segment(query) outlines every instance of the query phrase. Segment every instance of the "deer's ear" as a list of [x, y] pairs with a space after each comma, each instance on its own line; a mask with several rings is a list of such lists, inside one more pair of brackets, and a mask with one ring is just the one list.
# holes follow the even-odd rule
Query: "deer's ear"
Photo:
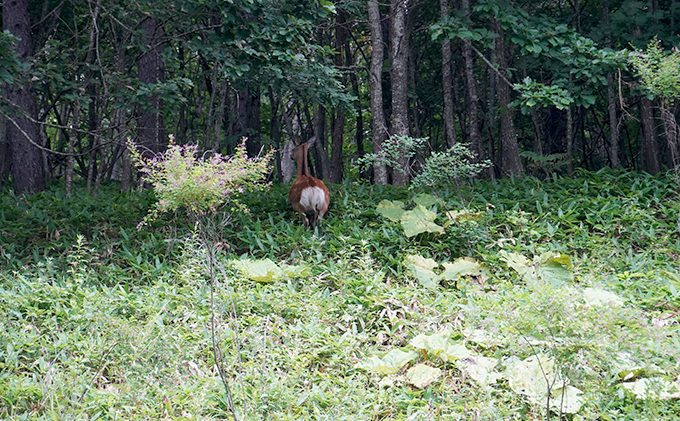
[[315, 136], [311, 138], [306, 142], [308, 147], [310, 147], [316, 142], [316, 138]]

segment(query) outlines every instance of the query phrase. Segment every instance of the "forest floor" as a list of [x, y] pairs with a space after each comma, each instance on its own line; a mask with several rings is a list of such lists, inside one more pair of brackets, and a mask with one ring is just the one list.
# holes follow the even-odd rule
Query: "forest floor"
[[[244, 197], [249, 213], [215, 213], [196, 226], [173, 214], [137, 230], [154, 200], [152, 191], [118, 194], [116, 185], [106, 186], [96, 198], [83, 191], [67, 198], [59, 185], [28, 199], [0, 191], [0, 418], [9, 420], [76, 419], [197, 420], [214, 419], [265, 420], [680, 420], [680, 206], [678, 185], [673, 179], [642, 174], [604, 171], [542, 180], [530, 177], [489, 182], [480, 181], [436, 193], [358, 183], [331, 185], [332, 203], [322, 228], [316, 233], [306, 231], [286, 203], [287, 186], [275, 185], [265, 192]], [[217, 249], [211, 276], [209, 249]]]

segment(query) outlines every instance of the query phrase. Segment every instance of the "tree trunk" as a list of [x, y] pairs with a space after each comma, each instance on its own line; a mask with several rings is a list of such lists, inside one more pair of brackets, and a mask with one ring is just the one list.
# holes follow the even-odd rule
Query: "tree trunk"
[[[500, 108], [500, 137], [501, 159], [501, 169], [505, 175], [521, 175], [525, 172], [520, 158], [516, 132], [513, 120], [513, 114], [512, 109], [508, 107], [511, 100], [510, 95], [510, 86], [508, 82], [505, 78], [500, 78], [499, 82], [496, 86]], [[502, 75], [506, 75], [505, 70], [508, 66], [508, 54], [504, 38], [504, 32], [499, 22], [495, 20], [492, 23], [495, 32], [500, 36], [496, 38], [495, 49], [495, 53], [499, 67], [499, 71]]]
[[327, 131], [326, 108], [320, 105], [314, 107], [314, 114], [313, 118], [314, 124], [314, 135], [318, 138], [311, 150], [314, 157], [314, 165], [316, 172], [316, 176], [321, 179], [328, 179], [330, 176], [330, 162], [327, 151]]
[[[17, 107], [9, 114], [6, 131], [7, 143], [12, 155], [12, 162], [13, 186], [16, 194], [31, 193], [45, 190], [46, 186], [41, 147], [40, 132], [37, 121], [37, 106], [34, 86], [29, 81], [19, 82], [14, 85], [7, 85], [4, 90], [5, 98]], [[31, 27], [29, 15], [29, 0], [14, 0], [2, 2], [3, 28], [18, 37], [16, 48], [19, 59], [25, 63], [29, 62], [32, 54], [32, 48]]]
[[653, 116], [653, 102], [642, 95], [638, 104], [640, 115], [640, 122], [642, 134], [641, 150], [643, 159], [643, 169], [653, 175], [658, 173], [660, 169], [658, 158], [658, 149], [656, 128]]
[[246, 148], [247, 152], [250, 157], [256, 156], [260, 151], [261, 147], [260, 142], [260, 115], [261, 109], [260, 88], [246, 88], [238, 92], [238, 98], [237, 111], [238, 115], [235, 127], [236, 135], [246, 137]]
[[608, 112], [610, 132], [609, 135], [609, 156], [611, 168], [616, 169], [620, 166], [619, 153], [620, 148], [618, 121], [617, 115], [616, 94], [613, 87], [614, 79], [612, 73], [608, 73], [607, 76], [608, 85], [607, 89], [608, 99]]
[[[452, 82], [452, 59], [451, 38], [445, 37], [442, 43], [441, 52], [442, 50], [442, 82], [444, 106], [444, 117], [445, 139], [448, 147], [452, 147], [457, 141], [456, 137], [455, 126], [454, 108]], [[449, 15], [449, 9], [448, 0], [440, 0], [440, 13], [442, 19]]]
[[[345, 109], [339, 105], [331, 114], [331, 152], [329, 181], [332, 183], [341, 183], [343, 176], [343, 152], [344, 130], [346, 115]], [[348, 34], [346, 18], [346, 12], [340, 8], [336, 16], [335, 35], [335, 65], [339, 68], [345, 64], [348, 54], [342, 54], [347, 45]], [[343, 77], [343, 83], [346, 84], [346, 77]], [[351, 62], [346, 64], [351, 66]]]
[[[408, 113], [408, 60], [409, 46], [406, 19], [407, 0], [392, 0], [390, 11], [390, 77], [392, 97], [392, 135], [405, 136], [410, 135]], [[397, 159], [399, 169], [394, 167], [392, 176], [394, 185], [403, 186], [410, 180], [408, 171], [409, 165], [408, 158], [401, 157]]]
[[[382, 144], [388, 139], [388, 133], [383, 108], [382, 77], [382, 72], [384, 57], [384, 49], [381, 23], [381, 19], [378, 0], [368, 0], [368, 7], [369, 23], [371, 38], [371, 47], [372, 51], [369, 71], [369, 75], [373, 137], [373, 152], [379, 154], [382, 150]], [[378, 165], [374, 167], [374, 182], [377, 184], [387, 184], [387, 170], [385, 165]]]
[[[465, 67], [465, 75], [467, 95], [468, 133], [468, 138], [471, 149], [475, 154], [478, 161], [484, 159], [485, 154], [483, 150], [479, 122], [479, 98], [477, 90], [477, 82], [474, 70], [474, 64], [471, 41], [467, 39], [462, 39], [462, 50]], [[470, 8], [469, 0], [462, 0], [461, 5], [461, 9], [467, 14]]]
[[573, 170], [573, 149], [574, 129], [574, 125], [572, 108], [570, 105], [566, 110], [567, 120], [566, 131], [565, 135], [566, 139], [566, 146], [568, 173], [569, 171], [570, 175]]
[[[140, 23], [140, 28], [144, 33], [144, 43], [146, 50], [138, 60], [139, 81], [144, 84], [155, 84], [164, 81], [164, 65], [161, 58], [161, 53], [163, 49], [164, 30], [156, 18], [148, 17]], [[138, 144], [143, 148], [139, 151], [147, 157], [162, 151], [165, 147], [164, 130], [162, 113], [163, 101], [158, 95], [152, 95], [146, 107], [142, 107], [138, 115], [137, 124]]]

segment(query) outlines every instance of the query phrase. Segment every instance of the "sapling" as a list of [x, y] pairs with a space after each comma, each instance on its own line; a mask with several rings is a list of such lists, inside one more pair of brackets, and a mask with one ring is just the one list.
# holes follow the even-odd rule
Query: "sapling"
[[[178, 145], [174, 143], [174, 137], [170, 135], [170, 142], [166, 151], [151, 158], [143, 156], [138, 147], [131, 141], [128, 145], [132, 158], [141, 172], [142, 180], [152, 186], [158, 199], [153, 208], [138, 226], [138, 229], [166, 212], [176, 212], [183, 210], [194, 220], [202, 247], [207, 250], [208, 272], [210, 283], [211, 333], [215, 365], [227, 392], [228, 405], [234, 419], [238, 420], [228, 379], [223, 367], [224, 356], [220, 345], [216, 338], [214, 295], [217, 278], [215, 270], [215, 242], [210, 241], [205, 218], [225, 204], [231, 205], [231, 211], [239, 210], [248, 211], [239, 200], [239, 193], [265, 188], [266, 184], [262, 182], [270, 171], [270, 163], [274, 152], [270, 151], [263, 155], [253, 158], [246, 156], [245, 137], [232, 156], [223, 156], [219, 154], [197, 157], [197, 145]], [[232, 308], [236, 315], [233, 301]]]

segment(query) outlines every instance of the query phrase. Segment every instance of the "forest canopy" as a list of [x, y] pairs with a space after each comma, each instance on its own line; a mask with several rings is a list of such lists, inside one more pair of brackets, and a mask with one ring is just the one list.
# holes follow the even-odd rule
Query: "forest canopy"
[[[130, 140], [154, 153], [163, 151], [171, 134], [178, 144], [198, 145], [199, 150], [230, 154], [245, 136], [248, 155], [256, 156], [266, 144], [284, 152], [286, 143], [316, 136], [319, 140], [311, 152], [312, 170], [318, 177], [334, 183], [363, 176], [377, 183], [407, 184], [411, 178], [393, 167], [378, 166], [360, 173], [356, 162], [367, 153], [378, 153], [390, 135], [429, 139], [412, 159], [402, 159], [395, 165], [407, 168], [460, 142], [467, 145], [480, 162], [487, 159], [493, 164], [482, 176], [489, 178], [526, 174], [570, 173], [576, 168], [595, 170], [606, 167], [648, 171], [651, 175], [678, 165], [677, 108], [673, 97], [648, 89], [650, 83], [638, 65], [653, 40], [658, 57], [677, 55], [680, 9], [676, 1], [601, 1], [537, 2], [414, 0], [384, 2], [351, 0], [299, 2], [290, 0], [208, 1], [19, 1], [2, 4], [3, 32], [0, 36], [0, 76], [2, 96], [0, 127], [0, 182], [12, 181], [15, 192], [43, 190], [51, 180], [63, 178], [69, 193], [74, 178], [86, 180], [89, 189], [96, 191], [102, 181], [120, 180], [124, 191], [136, 178], [125, 144]], [[288, 162], [278, 155], [275, 179], [289, 181]], [[677, 61], [667, 74], [677, 83]]]

